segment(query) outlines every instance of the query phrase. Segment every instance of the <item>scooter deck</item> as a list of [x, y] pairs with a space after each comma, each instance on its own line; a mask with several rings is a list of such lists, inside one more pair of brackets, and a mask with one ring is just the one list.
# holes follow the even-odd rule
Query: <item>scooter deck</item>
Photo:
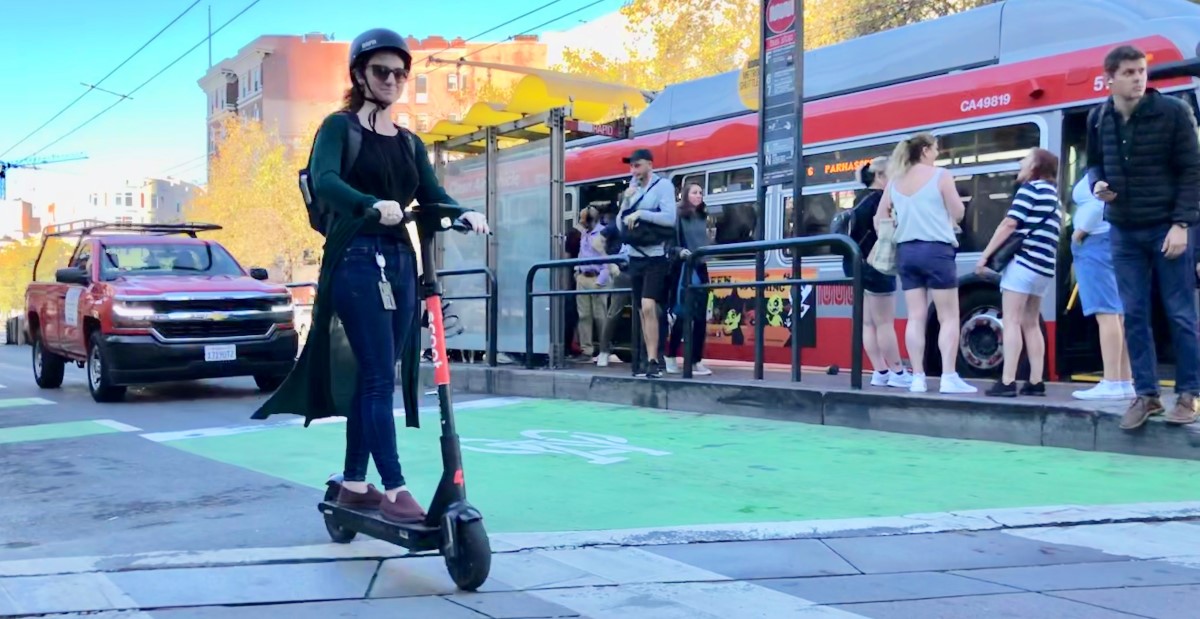
[[414, 552], [439, 550], [441, 543], [441, 528], [427, 526], [423, 523], [407, 524], [397, 524], [384, 519], [378, 510], [360, 510], [347, 508], [331, 501], [322, 501], [317, 508], [323, 515], [334, 518], [340, 526], [380, 540], [404, 547]]

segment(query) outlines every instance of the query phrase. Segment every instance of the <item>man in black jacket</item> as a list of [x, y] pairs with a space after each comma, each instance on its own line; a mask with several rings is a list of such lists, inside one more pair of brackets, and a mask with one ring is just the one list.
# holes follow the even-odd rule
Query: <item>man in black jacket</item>
[[1187, 103], [1147, 87], [1146, 54], [1131, 46], [1120, 46], [1107, 55], [1104, 68], [1112, 96], [1089, 115], [1087, 153], [1095, 195], [1106, 203], [1105, 218], [1112, 226], [1111, 243], [1119, 291], [1126, 312], [1125, 329], [1137, 396], [1121, 420], [1121, 429], [1132, 430], [1142, 426], [1150, 416], [1165, 412], [1159, 393], [1151, 320], [1151, 272], [1156, 279], [1169, 324], [1176, 360], [1176, 405], [1167, 413], [1166, 422], [1184, 425], [1196, 421], [1195, 398], [1200, 392], [1200, 360], [1195, 293], [1195, 262], [1189, 240], [1191, 229], [1200, 223], [1200, 147], [1195, 116]]

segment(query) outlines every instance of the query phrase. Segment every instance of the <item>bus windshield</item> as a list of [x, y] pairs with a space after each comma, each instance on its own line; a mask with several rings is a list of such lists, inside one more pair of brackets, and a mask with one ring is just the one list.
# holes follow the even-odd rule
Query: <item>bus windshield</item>
[[244, 275], [242, 269], [222, 247], [210, 244], [184, 243], [112, 244], [104, 247], [101, 262], [102, 279], [109, 280], [129, 275], [146, 276], [162, 275], [237, 276]]

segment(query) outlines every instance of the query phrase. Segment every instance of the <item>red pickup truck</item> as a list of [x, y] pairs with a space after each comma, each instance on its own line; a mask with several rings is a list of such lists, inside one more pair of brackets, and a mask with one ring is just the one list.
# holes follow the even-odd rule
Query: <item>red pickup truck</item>
[[[86, 369], [90, 393], [97, 402], [121, 401], [129, 385], [222, 377], [252, 376], [261, 390], [270, 391], [278, 387], [293, 367], [299, 349], [291, 295], [285, 286], [268, 283], [266, 269], [252, 268], [247, 272], [220, 243], [196, 237], [198, 232], [221, 229], [213, 224], [119, 224], [87, 221], [66, 224], [47, 231], [25, 299], [34, 375], [40, 388], [60, 388], [67, 362]], [[50, 238], [66, 236], [80, 237], [66, 267], [55, 270], [54, 282], [38, 282], [38, 268]]]

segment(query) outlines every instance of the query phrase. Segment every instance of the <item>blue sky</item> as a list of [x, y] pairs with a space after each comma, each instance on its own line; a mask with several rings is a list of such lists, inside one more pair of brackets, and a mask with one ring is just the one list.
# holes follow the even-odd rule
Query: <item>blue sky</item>
[[[32, 137], [11, 148], [86, 90], [80, 83], [95, 84], [196, 0], [0, 0], [0, 56], [4, 61], [0, 76], [0, 160], [13, 161], [28, 156], [65, 136], [37, 156], [84, 152], [90, 159], [44, 166], [41, 171], [9, 172], [8, 198], [68, 200], [72, 192], [106, 178], [115, 183], [170, 173], [189, 180], [204, 180], [205, 95], [196, 84], [208, 67], [208, 46], [203, 44], [127, 100], [72, 134], [74, 129], [119, 99], [96, 89]], [[389, 27], [403, 34], [471, 37], [543, 5], [551, 0], [403, 0], [261, 0], [212, 38], [212, 61], [220, 62], [259, 35], [322, 32], [346, 41], [369, 27]], [[98, 87], [126, 94], [207, 36], [209, 5], [215, 30], [254, 0], [203, 0]], [[476, 40], [493, 41], [524, 32], [591, 3], [596, 0], [562, 0]], [[567, 29], [619, 9], [623, 0], [603, 0], [599, 4], [554, 22], [537, 33]]]

